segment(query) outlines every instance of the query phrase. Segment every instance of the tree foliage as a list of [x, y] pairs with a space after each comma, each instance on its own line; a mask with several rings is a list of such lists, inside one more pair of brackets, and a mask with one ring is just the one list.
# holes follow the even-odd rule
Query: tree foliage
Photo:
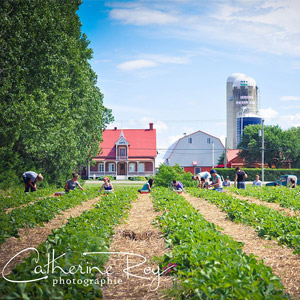
[[0, 76], [1, 81], [0, 88], [0, 180], [10, 177], [10, 181], [21, 175], [24, 171], [31, 170], [42, 172], [51, 182], [61, 182], [70, 176], [70, 172], [97, 154], [103, 131], [108, 123], [113, 120], [110, 110], [103, 106], [103, 96], [96, 84], [97, 79], [88, 61], [92, 56], [92, 51], [88, 46], [89, 42], [85, 34], [81, 32], [81, 24], [79, 18], [76, 14], [81, 1], [77, 0], [62, 1], [58, 0], [1, 0], [0, 5], [0, 43], [1, 47], [0, 58], [1, 63]]
[[[291, 162], [292, 167], [296, 168], [300, 166], [300, 127], [295, 128], [295, 127], [284, 131], [278, 126], [265, 126], [264, 131], [264, 160], [270, 167], [274, 165], [278, 168], [282, 167], [286, 162]], [[245, 158], [246, 165], [250, 166], [257, 162], [261, 162], [262, 140], [258, 133], [262, 129], [262, 125], [248, 125], [244, 130], [242, 140], [239, 146], [241, 150], [240, 157]]]
[[160, 164], [158, 172], [154, 178], [154, 182], [155, 186], [158, 186], [171, 187], [171, 183], [174, 179], [183, 183], [184, 187], [192, 186], [196, 186], [196, 182], [192, 180], [192, 174], [189, 172], [186, 173], [180, 166], [180, 165], [176, 164], [173, 166], [168, 166], [165, 164]]

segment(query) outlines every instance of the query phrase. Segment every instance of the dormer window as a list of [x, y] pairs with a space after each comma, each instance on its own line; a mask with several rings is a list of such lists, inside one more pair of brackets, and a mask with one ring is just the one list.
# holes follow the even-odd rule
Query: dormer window
[[126, 155], [125, 152], [126, 152], [124, 148], [121, 148], [120, 151], [120, 156], [125, 156]]

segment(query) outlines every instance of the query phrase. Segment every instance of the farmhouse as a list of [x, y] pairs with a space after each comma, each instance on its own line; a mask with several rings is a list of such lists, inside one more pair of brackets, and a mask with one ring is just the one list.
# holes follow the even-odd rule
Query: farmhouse
[[136, 176], [151, 176], [155, 174], [155, 157], [157, 156], [156, 143], [156, 129], [153, 128], [153, 123], [150, 123], [148, 129], [117, 129], [117, 126], [113, 129], [106, 129], [103, 133], [103, 141], [99, 146], [100, 151], [98, 156], [92, 159], [97, 163], [93, 166], [88, 166], [88, 177], [91, 178], [110, 175], [119, 180], [126, 179]]
[[185, 135], [169, 147], [167, 152], [164, 157], [166, 165], [174, 166], [177, 162], [186, 172], [197, 173], [203, 171], [207, 171], [216, 165], [221, 154], [224, 153], [224, 147], [222, 143], [219, 138], [213, 136], [199, 130], [189, 135]]

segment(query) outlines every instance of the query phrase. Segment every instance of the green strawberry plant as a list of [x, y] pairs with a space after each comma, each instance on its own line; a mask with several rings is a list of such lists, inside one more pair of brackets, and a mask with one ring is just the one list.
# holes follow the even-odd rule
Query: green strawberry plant
[[182, 196], [172, 192], [165, 188], [154, 188], [152, 194], [153, 200], [155, 208], [164, 213], [156, 218], [156, 223], [164, 234], [167, 245], [171, 251], [167, 253], [159, 260], [162, 267], [176, 264], [173, 274], [180, 282], [181, 289], [177, 289], [173, 292], [182, 299], [285, 299], [289, 296], [284, 294], [282, 285], [278, 277], [274, 275], [271, 268], [267, 266], [260, 260], [256, 260], [255, 256], [251, 254], [249, 256], [242, 252], [242, 244], [235, 241], [230, 237], [221, 233], [216, 229], [214, 224], [207, 222]]
[[[104, 276], [99, 275], [98, 269], [103, 271], [109, 256], [108, 254], [95, 255], [93, 254], [83, 254], [90, 252], [108, 252], [110, 243], [114, 232], [114, 227], [127, 217], [132, 201], [137, 198], [137, 194], [135, 190], [127, 188], [101, 198], [93, 210], [86, 211], [76, 218], [70, 218], [68, 223], [57, 229], [53, 230], [53, 234], [49, 235], [47, 241], [38, 246], [39, 259], [37, 263], [37, 252], [35, 251], [22, 263], [18, 264], [10, 274], [6, 276], [9, 280], [20, 281], [32, 280], [46, 275], [49, 276], [45, 279], [34, 282], [20, 283], [8, 282], [4, 278], [0, 279], [0, 299], [43, 299], [47, 300], [60, 299], [102, 299], [100, 280], [105, 280]], [[47, 267], [44, 267], [45, 274], [38, 274], [34, 271], [37, 265], [45, 266], [49, 263], [48, 256], [51, 258], [54, 251], [56, 257], [63, 256], [55, 261], [55, 266], [61, 267], [53, 270], [50, 268], [47, 272]], [[72, 269], [80, 267], [79, 271], [67, 274], [64, 274]], [[88, 268], [95, 268], [95, 270], [87, 273]], [[72, 284], [67, 284], [67, 279]]]

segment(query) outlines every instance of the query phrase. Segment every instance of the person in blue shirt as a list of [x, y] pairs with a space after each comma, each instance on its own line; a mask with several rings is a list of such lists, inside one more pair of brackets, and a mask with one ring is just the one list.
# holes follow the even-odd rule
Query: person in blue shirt
[[106, 191], [114, 191], [114, 187], [113, 186], [110, 182], [110, 179], [108, 177], [104, 177], [104, 183], [101, 187], [99, 191], [100, 192], [104, 189]]
[[37, 182], [44, 180], [42, 174], [38, 174], [32, 171], [28, 171], [24, 173], [23, 173], [22, 177], [25, 185], [25, 190], [24, 192], [28, 193], [30, 188], [31, 192], [36, 191], [37, 191]]
[[171, 186], [173, 187], [173, 190], [180, 191], [184, 191], [184, 188], [182, 183], [178, 181], [174, 180], [171, 182]]
[[147, 183], [145, 183], [143, 187], [142, 188], [142, 189], [137, 190], [141, 193], [142, 192], [150, 192], [152, 187], [152, 185], [154, 181], [153, 179], [149, 179]]
[[211, 183], [209, 187], [213, 187], [214, 189], [215, 190], [221, 192], [223, 191], [222, 182], [220, 175], [217, 174], [216, 170], [212, 169], [211, 168], [210, 173], [212, 176], [212, 185]]
[[226, 176], [226, 177], [222, 184], [224, 188], [225, 187], [230, 187], [231, 185], [231, 183], [229, 179], [229, 176]]

